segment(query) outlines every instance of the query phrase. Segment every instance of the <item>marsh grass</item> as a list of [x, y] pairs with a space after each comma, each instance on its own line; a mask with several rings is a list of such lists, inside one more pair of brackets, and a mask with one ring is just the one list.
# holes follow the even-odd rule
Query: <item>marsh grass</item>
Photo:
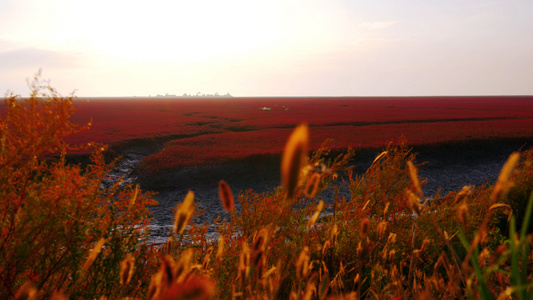
[[[158, 246], [146, 244], [148, 220], [146, 207], [155, 202], [137, 186], [113, 186], [103, 191], [99, 184], [111, 167], [103, 161], [102, 150], [96, 150], [91, 164], [85, 169], [65, 164], [63, 158], [51, 162], [49, 153], [65, 154], [69, 148], [61, 139], [78, 129], [68, 121], [72, 112], [70, 99], [63, 100], [51, 87], [42, 99], [37, 78], [30, 102], [23, 102], [12, 96], [6, 99], [9, 114], [1, 119], [0, 177], [2, 205], [0, 229], [0, 297], [23, 299], [54, 298], [207, 299], [354, 299], [364, 298], [387, 299], [529, 299], [533, 296], [531, 235], [533, 151], [511, 154], [495, 186], [465, 186], [462, 190], [429, 198], [424, 196], [424, 180], [418, 179], [416, 156], [402, 139], [390, 143], [363, 174], [355, 175], [349, 164], [356, 153], [351, 149], [335, 157], [328, 150], [329, 140], [313, 153], [307, 154], [309, 135], [307, 126], [300, 125], [288, 139], [282, 158], [281, 186], [267, 193], [244, 191], [234, 198], [227, 182], [219, 182], [220, 199], [231, 221], [214, 221], [219, 235], [216, 240], [206, 238], [209, 224], [199, 225], [190, 221], [199, 214], [194, 202], [194, 193], [190, 192], [174, 210], [175, 221], [166, 244]], [[333, 191], [334, 201], [326, 203], [321, 197], [323, 191]], [[348, 187], [350, 196], [339, 196], [340, 184]], [[242, 210], [236, 211], [234, 201], [240, 202]]]

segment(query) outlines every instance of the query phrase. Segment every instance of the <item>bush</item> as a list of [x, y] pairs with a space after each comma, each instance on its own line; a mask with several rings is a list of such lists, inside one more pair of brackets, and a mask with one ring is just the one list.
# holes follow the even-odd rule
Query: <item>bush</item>
[[[80, 166], [65, 164], [65, 156], [73, 147], [65, 142], [66, 137], [85, 128], [71, 123], [68, 118], [75, 112], [72, 105], [73, 97], [62, 97], [52, 88], [42, 82], [37, 74], [30, 86], [32, 94], [26, 100], [14, 95], [8, 95], [3, 103], [7, 109], [6, 115], [0, 120], [0, 197], [1, 201], [0, 220], [0, 299], [12, 298], [24, 282], [29, 282], [46, 298], [56, 290], [73, 296], [91, 298], [103, 295], [114, 297], [125, 295], [138, 295], [148, 286], [141, 272], [136, 272], [134, 279], [135, 284], [118, 288], [120, 263], [128, 255], [133, 255], [138, 269], [151, 270], [146, 254], [151, 249], [145, 244], [148, 233], [148, 210], [146, 206], [156, 204], [148, 195], [141, 193], [139, 189], [130, 185], [121, 186], [119, 182], [104, 191], [101, 187], [101, 181], [114, 166], [104, 163], [103, 156], [104, 147], [96, 146], [90, 165], [82, 170]], [[92, 261], [88, 260], [90, 251], [101, 238], [105, 241], [100, 254]]]

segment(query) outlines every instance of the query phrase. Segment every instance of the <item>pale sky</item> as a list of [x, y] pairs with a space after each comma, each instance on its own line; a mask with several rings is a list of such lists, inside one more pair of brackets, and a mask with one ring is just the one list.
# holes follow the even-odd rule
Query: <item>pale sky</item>
[[160, 94], [230, 93], [235, 96], [412, 96], [435, 95], [533, 95], [533, 0], [483, 1], [451, 0], [389, 1], [307, 0], [237, 0], [139, 1], [97, 0], [87, 1], [65, 0], [0, 0], [0, 97], [9, 90], [27, 97], [29, 92], [25, 81], [41, 69], [44, 77], [64, 95], [76, 90], [77, 96], [144, 96]]

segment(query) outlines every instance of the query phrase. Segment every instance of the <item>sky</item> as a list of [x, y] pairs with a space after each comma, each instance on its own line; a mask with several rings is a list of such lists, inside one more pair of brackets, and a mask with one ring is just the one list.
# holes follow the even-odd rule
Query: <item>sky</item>
[[162, 0], [142, 1], [100, 0], [84, 1], [62, 0], [0, 0], [0, 93], [13, 92], [26, 97], [29, 93], [26, 81], [41, 69], [43, 77], [64, 95], [75, 91], [76, 96], [144, 96], [160, 94], [230, 93], [234, 96], [407, 96], [466, 95], [533, 95], [533, 0], [481, 1], [457, 0], [370, 1], [340, 0], [224, 0], [170, 1]]

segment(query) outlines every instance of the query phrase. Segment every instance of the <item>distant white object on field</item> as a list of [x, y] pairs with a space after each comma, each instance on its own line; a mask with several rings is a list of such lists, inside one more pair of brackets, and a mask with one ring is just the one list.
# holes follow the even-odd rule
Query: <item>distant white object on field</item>
[[268, 107], [267, 107], [258, 108], [261, 110], [266, 111], [270, 111], [273, 109]]

